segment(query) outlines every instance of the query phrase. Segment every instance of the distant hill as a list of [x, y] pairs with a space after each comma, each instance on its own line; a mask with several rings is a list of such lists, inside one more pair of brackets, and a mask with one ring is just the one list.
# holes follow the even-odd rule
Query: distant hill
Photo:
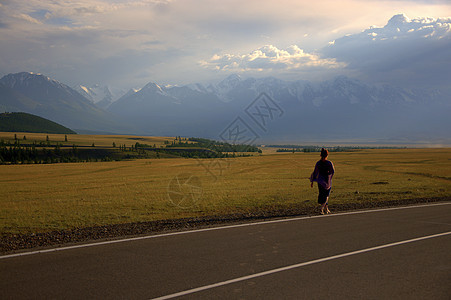
[[22, 73], [8, 74], [0, 79], [0, 111], [6, 111], [25, 112], [40, 116], [57, 122], [65, 126], [78, 130], [104, 131], [124, 133], [130, 131], [117, 120], [118, 118], [98, 107], [79, 93], [66, 85], [43, 75], [27, 72], [20, 72]]
[[59, 124], [41, 117], [26, 113], [20, 112], [16, 112], [12, 113], [0, 113], [0, 132], [26, 132], [43, 133], [66, 134], [75, 134], [77, 133]]

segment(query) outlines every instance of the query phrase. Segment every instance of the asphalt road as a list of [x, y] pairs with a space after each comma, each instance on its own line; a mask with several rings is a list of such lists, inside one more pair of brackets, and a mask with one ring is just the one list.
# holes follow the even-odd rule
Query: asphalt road
[[149, 299], [166, 296], [171, 297], [180, 292], [180, 299], [370, 299], [451, 299], [451, 202], [433, 205], [281, 220], [173, 234], [154, 236], [141, 239], [95, 245], [84, 245], [80, 247], [42, 253], [29, 252], [25, 255], [0, 257], [0, 299], [99, 299]]

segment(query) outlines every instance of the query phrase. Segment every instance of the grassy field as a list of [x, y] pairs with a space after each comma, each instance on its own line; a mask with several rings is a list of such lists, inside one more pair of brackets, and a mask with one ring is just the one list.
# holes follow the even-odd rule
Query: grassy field
[[[212, 159], [201, 160], [180, 158], [166, 159], [146, 159], [130, 161], [36, 165], [0, 165], [0, 234], [40, 232], [98, 225], [247, 212], [256, 210], [300, 206], [316, 207], [317, 188], [310, 188], [308, 178], [319, 157], [319, 153], [284, 153], [230, 159], [226, 160]], [[435, 197], [449, 197], [451, 185], [451, 149], [397, 149], [393, 150], [364, 150], [349, 152], [331, 153], [330, 158], [334, 163], [336, 170], [330, 204]], [[69, 141], [79, 138], [81, 142], [109, 145], [113, 142], [131, 144], [134, 137], [106, 136], [92, 136], [92, 142], [87, 136], [69, 135]], [[147, 143], [163, 143], [166, 138], [148, 137]], [[191, 178], [190, 184], [181, 184], [185, 178]], [[25, 134], [29, 140], [33, 134]], [[50, 134], [50, 139], [57, 138]]]
[[[0, 132], [0, 140], [14, 142], [15, 134], [22, 143], [32, 143], [33, 141], [40, 142], [46, 142], [48, 136], [50, 142], [55, 143], [72, 146], [74, 144], [78, 146], [90, 146], [94, 143], [96, 147], [112, 147], [114, 142], [117, 146], [125, 144], [127, 148], [133, 146], [137, 142], [150, 145], [163, 146], [165, 141], [173, 142], [175, 138], [173, 137], [163, 137], [141, 136], [117, 135], [100, 135], [58, 134], [35, 133], [21, 132]], [[26, 141], [22, 140], [25, 135]], [[65, 137], [67, 137], [67, 142], [65, 141]]]

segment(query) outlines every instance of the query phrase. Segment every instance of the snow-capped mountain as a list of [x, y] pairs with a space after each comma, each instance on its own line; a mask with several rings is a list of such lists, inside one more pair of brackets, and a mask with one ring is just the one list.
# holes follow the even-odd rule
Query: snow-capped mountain
[[142, 133], [157, 135], [170, 135], [177, 131], [179, 135], [205, 136], [211, 135], [210, 129], [215, 126], [215, 122], [223, 126], [220, 116], [226, 114], [227, 116], [227, 106], [211, 93], [194, 90], [186, 86], [171, 86], [163, 87], [151, 82], [138, 91], [131, 91], [113, 103], [108, 107], [108, 111], [119, 116], [131, 124], [140, 129]]
[[106, 85], [96, 84], [90, 87], [81, 85], [74, 86], [74, 90], [78, 92], [83, 96], [94, 103], [98, 106], [105, 109], [112, 103], [122, 97], [126, 92], [122, 89], [112, 88]]
[[133, 95], [141, 90], [142, 89], [136, 89], [132, 88], [130, 89], [123, 95], [119, 98], [116, 100], [118, 101], [122, 99], [122, 98], [126, 98], [132, 95]]
[[[313, 83], [301, 80], [290, 82], [271, 77], [265, 78], [250, 78], [244, 79], [237, 75], [232, 75], [217, 84], [203, 85], [199, 83], [183, 86], [169, 86], [163, 87], [151, 82], [137, 92], [133, 92], [112, 104], [108, 110], [122, 117], [143, 130], [153, 134], [172, 134], [195, 135], [200, 132], [209, 137], [216, 138], [237, 116], [246, 117], [245, 110], [259, 94], [263, 92], [270, 96], [285, 112], [284, 117], [264, 133], [270, 138], [277, 136], [314, 138], [320, 136], [331, 138], [376, 137], [383, 138], [405, 136], [413, 137], [418, 129], [416, 124], [422, 124], [421, 131], [423, 135], [428, 131], [440, 136], [448, 134], [437, 123], [450, 124], [442, 113], [449, 103], [446, 96], [437, 91], [407, 90], [388, 85], [373, 85], [343, 76], [322, 82]], [[252, 120], [248, 120], [249, 124], [253, 125]]]
[[114, 132], [123, 129], [114, 119], [112, 115], [94, 105], [94, 104], [70, 87], [46, 76], [29, 72], [24, 72], [20, 73], [12, 74], [7, 75], [0, 79], [0, 107], [6, 111], [18, 111], [30, 113], [49, 119], [75, 130], [84, 130]]
[[46, 76], [39, 73], [27, 72], [21, 72], [14, 74], [9, 74], [0, 79], [0, 82], [6, 86], [12, 89], [21, 91], [25, 93], [30, 93], [31, 90], [39, 90], [45, 92], [53, 91], [57, 91], [60, 93], [65, 93], [69, 94], [73, 96], [78, 96], [76, 92], [68, 86], [63, 84], [56, 80], [50, 78]]
[[412, 102], [419, 103], [430, 100], [436, 101], [440, 101], [442, 96], [438, 91], [426, 92], [422, 90], [411, 90], [403, 89], [388, 85], [371, 85], [358, 80], [349, 78], [345, 76], [338, 76], [331, 80], [313, 83], [304, 80], [292, 81], [284, 81], [273, 77], [259, 78], [251, 78], [243, 79], [237, 75], [232, 75], [215, 85], [211, 84], [206, 87], [201, 84], [192, 84], [184, 87], [205, 94], [213, 94], [221, 100], [227, 102], [248, 101], [259, 94], [263, 92], [282, 102], [294, 101], [301, 102], [305, 104], [312, 104], [319, 107], [324, 104], [344, 103], [373, 105], [382, 104], [392, 105]]
[[[218, 139], [229, 129], [231, 134], [242, 131], [234, 122], [238, 119], [246, 125], [245, 132], [253, 132], [263, 141], [311, 141], [352, 139], [409, 141], [439, 139], [451, 140], [448, 130], [451, 126], [449, 116], [451, 96], [442, 91], [405, 89], [389, 85], [376, 85], [343, 76], [322, 82], [286, 81], [271, 77], [263, 78], [243, 78], [233, 75], [216, 84], [204, 85], [200, 83], [182, 86], [162, 86], [152, 82], [138, 90], [132, 89], [108, 106], [106, 112], [68, 86], [40, 74], [19, 73], [6, 75], [0, 81], [0, 109], [6, 111], [22, 111], [32, 113], [60, 123], [70, 128], [133, 134], [197, 136]], [[270, 102], [277, 105], [280, 113], [262, 127], [249, 113], [249, 109], [260, 113], [256, 116], [262, 120], [270, 115], [268, 107], [253, 100], [263, 92], [271, 98]]]

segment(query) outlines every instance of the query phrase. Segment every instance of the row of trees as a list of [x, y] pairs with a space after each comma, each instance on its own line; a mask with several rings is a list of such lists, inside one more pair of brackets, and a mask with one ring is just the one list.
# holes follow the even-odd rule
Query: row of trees
[[154, 151], [158, 153], [162, 153], [189, 158], [224, 158], [242, 156], [250, 156], [248, 152], [260, 152], [262, 151], [255, 146], [251, 145], [242, 145], [240, 144], [234, 145], [227, 143], [201, 138], [186, 138], [176, 137], [175, 141], [170, 142], [165, 140], [165, 148], [157, 148], [154, 144], [153, 148], [151, 145], [136, 143], [134, 147], [135, 151]]
[[275, 151], [278, 152], [293, 152], [291, 153], [302, 152], [306, 153], [315, 152], [320, 152], [321, 148], [325, 148], [330, 152], [340, 152], [354, 150], [358, 149], [362, 149], [364, 148], [356, 147], [339, 147], [341, 146], [335, 147], [329, 147], [309, 146], [302, 146], [304, 147], [299, 147], [288, 149], [290, 148], [280, 148]]
[[[280, 148], [275, 151], [278, 152], [293, 152], [291, 153], [300, 152], [320, 152], [322, 147], [326, 149], [330, 152], [342, 152], [355, 150], [372, 149], [393, 149], [406, 148], [404, 147], [388, 147], [386, 146], [382, 147], [360, 146], [342, 146], [330, 147], [310, 146], [306, 146], [288, 145], [292, 147], [288, 148]], [[272, 146], [267, 146], [270, 147], [279, 147], [276, 145], [270, 145]]]
[[[14, 134], [14, 139], [15, 141], [19, 140], [19, 137], [18, 139], [17, 134]], [[49, 142], [50, 140], [49, 136], [47, 135], [46, 137], [46, 141]], [[68, 139], [66, 134], [65, 137], [64, 141], [67, 142], [68, 142]], [[25, 140], [27, 140], [26, 135], [24, 135], [22, 139]]]
[[260, 150], [255, 145], [239, 144], [233, 144], [202, 138], [194, 138], [192, 137], [183, 141], [179, 139], [177, 143], [175, 141], [165, 147], [189, 147], [204, 148], [209, 149], [213, 151], [220, 152], [257, 152]]
[[8, 146], [4, 145], [0, 145], [0, 163], [4, 164], [5, 163], [17, 164], [21, 163], [23, 164], [32, 163], [36, 164], [43, 163], [70, 162], [76, 162], [80, 161], [76, 154], [76, 148], [72, 151], [62, 151], [59, 145], [53, 149], [49, 149], [43, 148], [39, 149], [35, 146], [23, 146], [18, 143], [17, 144]]
[[[26, 136], [19, 140], [16, 133], [14, 141], [0, 141], [0, 164], [25, 164], [32, 163], [36, 164], [49, 163], [72, 162], [104, 161], [143, 158], [179, 157], [192, 158], [223, 158], [243, 156], [249, 156], [248, 152], [261, 152], [257, 147], [248, 145], [233, 145], [226, 143], [207, 139], [197, 138], [186, 138], [178, 137], [172, 142], [166, 141], [164, 146], [141, 144], [137, 142], [129, 147], [124, 144], [116, 145], [115, 141], [112, 144], [113, 148], [96, 147], [94, 143], [89, 147], [85, 146], [65, 145], [61, 142], [51, 142], [48, 135], [46, 141], [26, 143]], [[64, 140], [67, 142], [67, 135]]]
[[79, 162], [102, 161], [108, 161], [112, 160], [109, 156], [104, 153], [97, 153], [87, 149], [79, 149], [74, 145], [66, 149], [62, 149], [61, 144], [58, 144], [52, 148], [39, 148], [35, 145], [27, 146], [22, 145], [17, 141], [13, 144], [6, 143], [3, 141], [0, 142], [0, 164], [41, 164], [58, 163]]

